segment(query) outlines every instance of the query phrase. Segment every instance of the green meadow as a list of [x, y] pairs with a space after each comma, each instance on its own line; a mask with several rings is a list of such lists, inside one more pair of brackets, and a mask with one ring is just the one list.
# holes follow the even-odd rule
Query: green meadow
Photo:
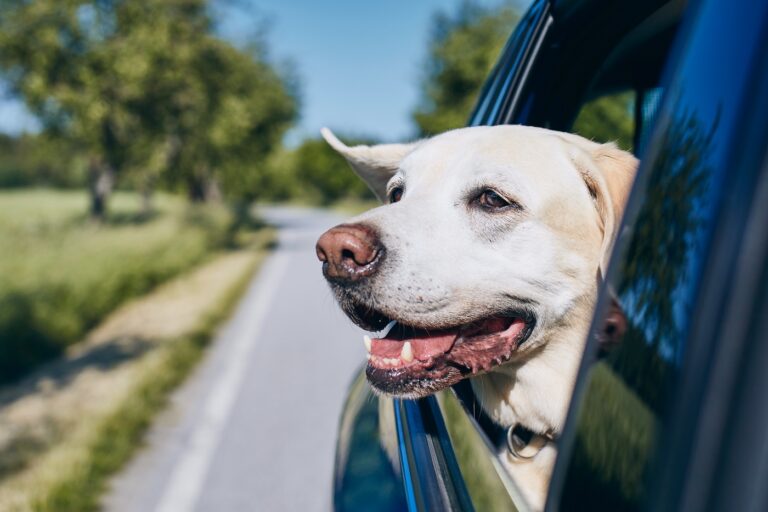
[[25, 190], [0, 192], [0, 384], [15, 380], [42, 362], [60, 354], [70, 345], [80, 340], [87, 331], [123, 302], [146, 292], [158, 284], [203, 261], [208, 255], [228, 242], [230, 218], [226, 209], [220, 205], [194, 206], [177, 197], [160, 194], [155, 197], [153, 214], [142, 214], [141, 197], [134, 193], [118, 192], [112, 197], [107, 222], [97, 223], [86, 218], [88, 198], [84, 191]]

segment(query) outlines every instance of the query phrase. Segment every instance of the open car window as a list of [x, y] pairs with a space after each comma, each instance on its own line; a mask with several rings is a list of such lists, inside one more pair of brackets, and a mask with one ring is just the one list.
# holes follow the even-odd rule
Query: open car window
[[592, 140], [603, 142], [615, 142], [621, 149], [632, 152], [638, 157], [647, 143], [649, 133], [657, 114], [663, 90], [660, 86], [647, 88], [629, 89], [603, 95], [589, 101], [582, 106], [570, 131]]
[[[648, 143], [649, 134], [657, 116], [659, 100], [665, 93], [660, 86], [663, 69], [669, 55], [685, 5], [684, 1], [657, 1], [622, 7], [626, 11], [603, 12], [588, 19], [542, 5], [540, 10], [547, 19], [538, 21], [539, 31], [530, 44], [537, 46], [529, 51], [524, 73], [517, 67], [514, 90], [493, 90], [494, 99], [482, 99], [473, 119], [489, 124], [523, 124], [573, 132], [599, 142], [615, 142], [623, 149], [639, 154]], [[464, 383], [454, 389], [475, 427], [484, 433], [485, 453], [494, 453], [498, 460], [504, 460], [519, 433], [502, 431], [484, 416], [479, 405], [473, 402], [472, 394]], [[639, 429], [654, 422], [654, 417], [642, 403], [620, 393], [612, 397], [595, 397], [626, 401], [626, 406], [634, 408], [627, 417], [636, 421]], [[521, 511], [529, 508], [520, 491], [524, 483], [516, 481], [508, 472], [502, 479], [512, 502]], [[459, 445], [466, 444], [468, 435], [453, 433], [466, 431], [466, 426], [455, 426], [456, 415], [449, 414], [452, 407], [450, 399], [441, 398], [449, 433], [462, 439]], [[476, 471], [503, 473], [506, 466], [502, 463]], [[638, 433], [630, 428], [627, 444], [648, 442], [633, 437]], [[462, 462], [462, 457], [457, 453], [461, 467], [473, 464], [472, 460]], [[608, 384], [613, 391], [622, 389], [612, 381]], [[523, 432], [517, 442], [530, 442]], [[491, 105], [505, 105], [500, 111], [492, 110]], [[617, 304], [622, 312], [622, 297], [617, 296]], [[494, 494], [472, 489], [483, 496]], [[494, 83], [500, 83], [500, 76], [493, 76]]]

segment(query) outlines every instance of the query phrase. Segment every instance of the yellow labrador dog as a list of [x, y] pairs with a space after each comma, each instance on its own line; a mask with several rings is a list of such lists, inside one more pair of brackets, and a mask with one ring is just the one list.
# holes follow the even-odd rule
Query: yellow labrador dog
[[635, 157], [611, 144], [598, 144], [576, 135], [523, 126], [497, 126], [459, 129], [410, 144], [347, 147], [325, 128], [322, 133], [385, 204], [325, 232], [316, 244], [324, 274], [344, 312], [363, 329], [383, 332], [374, 338], [364, 338], [368, 352], [367, 378], [374, 389], [391, 396], [421, 398], [471, 376], [472, 388], [487, 414], [503, 428], [517, 426], [534, 435], [513, 454], [502, 454], [502, 458], [534, 509], [542, 506], [555, 456], [554, 440], [562, 429], [593, 309], [600, 275], [605, 267], [637, 165]]

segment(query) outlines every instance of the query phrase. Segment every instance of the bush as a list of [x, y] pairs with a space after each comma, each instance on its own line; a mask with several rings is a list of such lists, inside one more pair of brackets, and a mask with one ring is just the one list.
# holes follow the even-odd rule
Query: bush
[[[261, 195], [261, 199], [272, 200], [294, 199], [317, 204], [328, 205], [346, 199], [373, 199], [373, 195], [366, 185], [354, 172], [344, 158], [329, 146], [322, 138], [307, 139], [295, 149], [276, 153], [271, 160], [265, 181], [265, 189]], [[370, 144], [370, 142], [345, 138], [345, 142], [350, 145], [361, 144]]]
[[81, 187], [86, 183], [85, 170], [86, 163], [80, 151], [69, 141], [44, 134], [26, 134], [16, 137], [0, 134], [0, 188], [15, 188], [35, 186], [48, 186], [64, 188]]

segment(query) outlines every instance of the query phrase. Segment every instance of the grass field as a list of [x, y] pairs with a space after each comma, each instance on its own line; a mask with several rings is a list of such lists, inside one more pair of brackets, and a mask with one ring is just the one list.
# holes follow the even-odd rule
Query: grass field
[[60, 512], [97, 510], [101, 508], [102, 493], [108, 488], [110, 476], [119, 470], [143, 444], [143, 437], [155, 414], [163, 408], [169, 395], [201, 358], [219, 323], [229, 315], [259, 263], [268, 252], [274, 237], [272, 229], [261, 229], [249, 236], [249, 243], [237, 249], [218, 252], [206, 262], [118, 308], [96, 327], [72, 350], [19, 382], [0, 391], [0, 510], [11, 512], [52, 511]]
[[84, 191], [23, 190], [0, 192], [0, 287], [0, 384], [19, 378], [41, 362], [56, 356], [127, 299], [144, 293], [158, 284], [201, 262], [214, 250], [225, 244], [230, 218], [222, 206], [191, 209], [182, 199], [166, 195], [156, 197], [156, 212], [148, 218], [140, 214], [140, 197], [130, 193], [116, 193], [110, 205], [110, 216], [104, 224], [92, 223], [86, 216], [88, 201]]

